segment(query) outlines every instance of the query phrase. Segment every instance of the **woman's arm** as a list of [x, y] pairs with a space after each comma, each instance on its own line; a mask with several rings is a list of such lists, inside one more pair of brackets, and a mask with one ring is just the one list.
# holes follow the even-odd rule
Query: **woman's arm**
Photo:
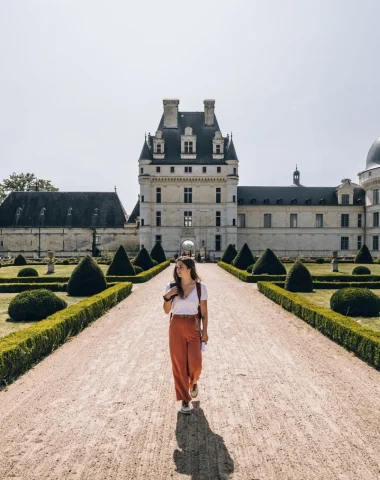
[[203, 334], [201, 340], [207, 344], [208, 340], [208, 315], [207, 300], [201, 300], [200, 304], [201, 308], [201, 312], [203, 325]]
[[163, 309], [166, 314], [170, 313], [172, 305], [171, 299], [173, 295], [178, 294], [178, 290], [177, 286], [174, 286], [166, 292], [165, 296], [168, 301], [165, 301], [165, 297], [164, 300]]

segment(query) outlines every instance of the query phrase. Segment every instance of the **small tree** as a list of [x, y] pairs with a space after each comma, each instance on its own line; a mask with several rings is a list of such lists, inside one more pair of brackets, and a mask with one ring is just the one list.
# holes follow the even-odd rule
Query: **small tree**
[[120, 245], [113, 258], [112, 262], [109, 267], [107, 271], [107, 275], [124, 276], [131, 276], [135, 275], [135, 271], [126, 252], [124, 246]]
[[153, 260], [156, 260], [158, 264], [165, 262], [167, 258], [162, 246], [161, 242], [156, 242], [156, 243], [153, 248], [150, 255]]
[[90, 296], [99, 293], [107, 288], [107, 283], [104, 274], [96, 262], [89, 256], [85, 256], [75, 268], [72, 273], [67, 286], [67, 292], [73, 296]]
[[229, 244], [222, 256], [221, 261], [228, 264], [231, 264], [234, 259], [237, 255], [237, 251], [233, 245], [231, 244]]
[[140, 251], [138, 253], [134, 260], [134, 265], [141, 267], [144, 271], [149, 269], [153, 267], [154, 266], [153, 261], [151, 257], [145, 247], [142, 247]]
[[370, 252], [367, 246], [364, 244], [361, 248], [357, 254], [355, 258], [355, 263], [364, 264], [372, 264], [373, 260]]
[[27, 260], [25, 258], [22, 254], [20, 254], [16, 256], [14, 260], [14, 265], [17, 266], [22, 266], [27, 264]]
[[287, 275], [285, 282], [285, 289], [292, 292], [313, 292], [313, 281], [310, 273], [303, 263], [297, 260], [292, 266]]
[[284, 266], [275, 254], [271, 249], [267, 248], [256, 262], [252, 271], [252, 274], [258, 274], [279, 275], [286, 275], [286, 270]]
[[246, 268], [254, 263], [255, 263], [255, 261], [251, 251], [246, 243], [245, 243], [238, 253], [233, 261], [233, 265], [237, 268], [242, 270], [246, 270]]

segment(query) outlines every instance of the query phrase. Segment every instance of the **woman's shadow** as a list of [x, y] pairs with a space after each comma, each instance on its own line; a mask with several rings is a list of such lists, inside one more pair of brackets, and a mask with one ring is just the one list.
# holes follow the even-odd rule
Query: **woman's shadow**
[[193, 402], [194, 407], [190, 415], [185, 415], [179, 412], [177, 416], [176, 435], [178, 447], [174, 452], [173, 456], [177, 472], [182, 474], [191, 475], [191, 480], [227, 480], [229, 476], [234, 470], [234, 463], [224, 443], [223, 438], [212, 431], [205, 416], [203, 411], [199, 406], [199, 402]]

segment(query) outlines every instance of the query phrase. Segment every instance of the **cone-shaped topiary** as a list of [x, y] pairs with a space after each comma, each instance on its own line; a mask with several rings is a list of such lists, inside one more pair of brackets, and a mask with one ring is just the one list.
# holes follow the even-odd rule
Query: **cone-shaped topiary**
[[124, 246], [120, 245], [114, 256], [112, 261], [107, 271], [107, 275], [122, 276], [135, 276], [135, 271], [126, 252]]
[[363, 317], [372, 317], [379, 316], [380, 306], [379, 297], [368, 289], [364, 288], [344, 288], [336, 291], [332, 296], [330, 300], [330, 306], [332, 310], [347, 316], [354, 317], [362, 316]]
[[14, 264], [15, 266], [19, 266], [26, 265], [27, 264], [27, 260], [25, 258], [22, 254], [20, 254], [16, 256], [14, 260]]
[[229, 244], [222, 256], [221, 261], [228, 264], [231, 264], [234, 259], [237, 255], [237, 252], [235, 248], [232, 244]]
[[304, 265], [303, 263], [298, 260], [293, 264], [288, 273], [285, 282], [285, 289], [292, 292], [313, 292], [313, 281], [309, 271]]
[[232, 265], [237, 268], [242, 270], [246, 270], [246, 268], [254, 263], [255, 263], [255, 261], [251, 251], [246, 243], [245, 243], [236, 256], [233, 261]]
[[369, 268], [364, 266], [359, 265], [353, 269], [352, 274], [355, 275], [370, 275], [371, 273], [370, 269]]
[[367, 246], [364, 244], [361, 248], [357, 254], [355, 258], [354, 263], [367, 264], [372, 264], [373, 260], [370, 252]]
[[286, 275], [286, 270], [284, 266], [275, 254], [271, 249], [267, 248], [256, 262], [251, 274], [258, 274], [279, 275]]
[[142, 247], [140, 251], [138, 253], [134, 260], [134, 265], [141, 267], [144, 271], [148, 270], [154, 266], [153, 261], [145, 247]]
[[85, 256], [75, 268], [72, 273], [67, 286], [67, 292], [73, 296], [88, 296], [96, 294], [106, 289], [107, 287], [107, 283], [104, 274], [96, 262], [89, 256]]
[[151, 253], [150, 255], [153, 260], [156, 260], [158, 264], [162, 263], [166, 261], [166, 256], [162, 246], [161, 242], [156, 242], [156, 243], [151, 251]]
[[44, 289], [38, 289], [34, 290], [25, 291], [15, 296], [11, 301], [8, 308], [8, 315], [15, 321], [37, 321], [45, 318], [54, 313], [67, 307], [67, 303], [51, 291]]
[[38, 271], [34, 268], [30, 267], [26, 267], [21, 269], [20, 269], [17, 275], [17, 277], [37, 277], [39, 276]]

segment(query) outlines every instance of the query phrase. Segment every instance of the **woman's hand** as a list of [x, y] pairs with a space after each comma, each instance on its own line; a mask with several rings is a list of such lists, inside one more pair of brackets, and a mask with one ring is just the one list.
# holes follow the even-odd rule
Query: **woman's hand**
[[166, 292], [165, 296], [166, 298], [170, 298], [174, 295], [178, 294], [178, 288], [179, 287], [175, 286], [171, 288]]
[[208, 336], [207, 332], [204, 332], [201, 338], [201, 341], [205, 343], [206, 345], [208, 341]]

